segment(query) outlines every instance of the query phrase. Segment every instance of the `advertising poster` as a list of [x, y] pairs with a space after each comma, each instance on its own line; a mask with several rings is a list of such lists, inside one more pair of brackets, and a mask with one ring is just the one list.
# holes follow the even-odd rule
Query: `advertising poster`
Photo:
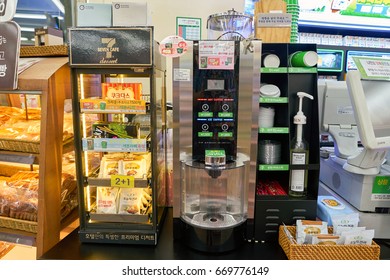
[[199, 41], [199, 69], [219, 69], [230, 70], [234, 69], [234, 52], [235, 48], [234, 41]]

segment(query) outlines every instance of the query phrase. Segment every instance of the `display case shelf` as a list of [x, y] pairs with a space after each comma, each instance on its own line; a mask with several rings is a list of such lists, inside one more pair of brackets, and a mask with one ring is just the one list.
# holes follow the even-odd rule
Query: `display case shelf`
[[[64, 223], [61, 219], [60, 215], [61, 199], [61, 182], [63, 146], [63, 130], [58, 128], [63, 128], [64, 106], [64, 100], [70, 97], [70, 70], [67, 57], [51, 57], [41, 59], [18, 75], [18, 89], [11, 91], [1, 91], [0, 94], [8, 94], [11, 106], [15, 105], [16, 100], [18, 100], [20, 94], [39, 95], [41, 104], [40, 128], [40, 141], [34, 144], [37, 148], [34, 154], [20, 152], [0, 151], [1, 159], [6, 161], [12, 158], [21, 163], [31, 165], [39, 162], [38, 210], [37, 221], [26, 221], [18, 219], [6, 218], [1, 217], [0, 232], [22, 235], [28, 238], [33, 238], [33, 242], [37, 249], [37, 258], [54, 246], [60, 239], [60, 232]], [[73, 221], [78, 217], [73, 217]]]

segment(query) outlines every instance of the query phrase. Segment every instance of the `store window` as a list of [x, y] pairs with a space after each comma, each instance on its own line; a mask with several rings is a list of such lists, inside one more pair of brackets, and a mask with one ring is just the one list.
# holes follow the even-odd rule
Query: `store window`
[[64, 29], [64, 25], [65, 9], [63, 4], [67, 0], [17, 0], [17, 6], [16, 13], [13, 20], [19, 24], [21, 28], [21, 35], [22, 45], [34, 45], [34, 34], [35, 28], [43, 27], [47, 26], [53, 28]]

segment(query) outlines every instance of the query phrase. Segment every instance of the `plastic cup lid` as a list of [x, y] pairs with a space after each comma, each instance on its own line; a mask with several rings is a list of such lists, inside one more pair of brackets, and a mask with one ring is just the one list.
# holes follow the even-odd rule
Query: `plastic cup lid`
[[269, 54], [264, 57], [263, 63], [265, 67], [271, 68], [275, 68], [279, 67], [280, 63], [280, 60], [278, 56], [274, 54]]
[[317, 64], [318, 60], [318, 54], [316, 52], [312, 51], [307, 51], [303, 58], [305, 65], [310, 66], [315, 66]]
[[276, 85], [268, 84], [267, 84], [260, 87], [260, 93], [262, 96], [269, 97], [275, 97], [280, 96], [280, 90]]

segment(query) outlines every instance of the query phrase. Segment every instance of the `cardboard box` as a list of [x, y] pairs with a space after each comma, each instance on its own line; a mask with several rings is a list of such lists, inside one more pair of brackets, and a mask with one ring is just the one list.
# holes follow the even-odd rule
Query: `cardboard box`
[[85, 3], [77, 3], [77, 27], [110, 27], [112, 24], [112, 5], [110, 4]]
[[112, 10], [113, 26], [143, 26], [150, 25], [147, 4], [146, 2], [112, 2]]
[[35, 46], [42, 46], [59, 45], [63, 45], [63, 32], [62, 30], [49, 27], [42, 27], [40, 28], [35, 28]]

